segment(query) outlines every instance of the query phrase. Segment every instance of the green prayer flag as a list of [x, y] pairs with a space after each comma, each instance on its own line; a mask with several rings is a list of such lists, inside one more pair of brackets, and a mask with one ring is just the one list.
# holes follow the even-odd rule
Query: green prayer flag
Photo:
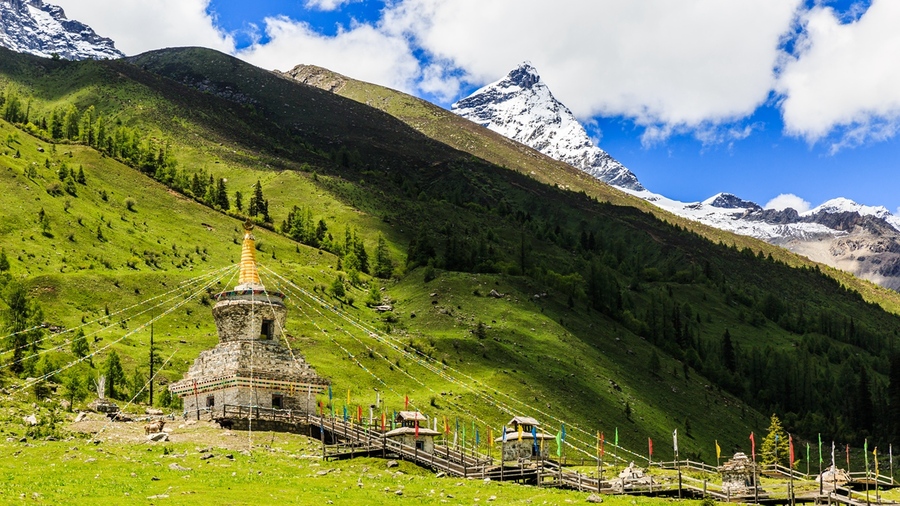
[[616, 426], [615, 431], [615, 435], [614, 444], [617, 448], [618, 446], [618, 429]]
[[811, 462], [810, 461], [810, 444], [808, 441], [807, 446], [807, 463]]
[[556, 439], [557, 449], [557, 456], [561, 458], [562, 438], [562, 433], [558, 432], [555, 439]]
[[818, 436], [818, 441], [819, 459], [819, 463], [822, 464], [823, 463], [822, 450], [822, 444], [821, 433], [819, 433]]

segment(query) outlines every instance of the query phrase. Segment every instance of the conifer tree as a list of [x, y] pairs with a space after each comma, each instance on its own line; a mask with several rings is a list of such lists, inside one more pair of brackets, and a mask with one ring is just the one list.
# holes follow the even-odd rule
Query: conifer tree
[[119, 357], [114, 349], [108, 356], [103, 368], [106, 378], [106, 396], [110, 398], [116, 398], [125, 386], [126, 377]]
[[762, 443], [760, 453], [762, 465], [769, 465], [777, 463], [786, 466], [789, 464], [789, 445], [788, 434], [785, 432], [777, 415], [772, 414], [768, 431]]
[[73, 354], [77, 357], [82, 358], [88, 355], [90, 352], [89, 344], [88, 343], [83, 330], [79, 329], [75, 335], [72, 341], [71, 346], [71, 350]]

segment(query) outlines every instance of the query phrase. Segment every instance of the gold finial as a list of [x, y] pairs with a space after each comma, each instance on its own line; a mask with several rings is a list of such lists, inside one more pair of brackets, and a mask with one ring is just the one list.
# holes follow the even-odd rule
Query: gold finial
[[258, 273], [255, 251], [255, 241], [251, 232], [254, 227], [253, 223], [248, 219], [244, 224], [245, 235], [243, 239], [240, 266], [239, 286], [244, 285], [261, 285], [260, 279]]

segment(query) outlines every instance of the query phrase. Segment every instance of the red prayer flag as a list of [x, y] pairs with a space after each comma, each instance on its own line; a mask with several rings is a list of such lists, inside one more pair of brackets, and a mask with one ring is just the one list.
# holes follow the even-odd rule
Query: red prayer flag
[[416, 419], [415, 424], [415, 438], [418, 439], [419, 435], [419, 423], [418, 419]]
[[792, 437], [789, 433], [789, 451], [790, 459], [789, 457], [790, 464], [790, 468], [793, 468], [794, 464], [794, 447]]
[[357, 416], [359, 424], [360, 423], [362, 422], [362, 409], [361, 405], [358, 405]]
[[409, 404], [409, 399], [408, 395], [405, 395], [405, 406], [404, 410], [408, 410]]
[[755, 451], [755, 440], [753, 432], [752, 431], [749, 438], [751, 442], [751, 450], [752, 458], [755, 462], [755, 456], [756, 458]]
[[649, 456], [652, 456], [653, 450], [653, 446], [652, 439], [648, 437], [648, 442]]
[[604, 455], [604, 444], [605, 440], [604, 435], [601, 431], [600, 438], [600, 457], [602, 458]]
[[386, 430], [386, 416], [384, 412], [382, 412], [381, 417], [381, 430], [384, 431]]

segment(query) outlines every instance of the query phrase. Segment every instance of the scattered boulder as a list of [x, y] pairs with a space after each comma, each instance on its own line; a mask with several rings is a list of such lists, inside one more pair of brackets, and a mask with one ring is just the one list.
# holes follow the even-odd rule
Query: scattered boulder
[[386, 467], [389, 468], [397, 467], [399, 465], [397, 461], [395, 460], [390, 460], [386, 462]]
[[439, 472], [434, 476], [437, 478], [442, 478], [446, 476], [446, 473], [444, 472]]
[[162, 432], [157, 432], [159, 433], [154, 433], [147, 436], [148, 441], [157, 442], [165, 442], [169, 440], [168, 433]]
[[169, 469], [179, 471], [189, 471], [192, 469], [180, 465], [177, 463], [173, 463], [169, 464]]
[[78, 423], [82, 421], [86, 418], [87, 414], [86, 412], [81, 411], [76, 416], [74, 420], [75, 423]]
[[498, 292], [494, 289], [492, 289], [489, 293], [488, 295], [491, 297], [496, 298], [501, 298], [505, 295]]
[[158, 416], [164, 415], [164, 414], [163, 410], [155, 408], [151, 408], [149, 407], [145, 409], [145, 413], [149, 415]]
[[30, 426], [34, 426], [38, 425], [39, 422], [35, 414], [32, 414], [22, 418], [25, 424]]
[[599, 495], [595, 493], [591, 493], [587, 498], [586, 501], [590, 503], [601, 503], [603, 502], [603, 498]]
[[200, 460], [206, 460], [210, 459], [214, 457], [214, 454], [210, 453], [206, 453], [202, 455], [201, 454]]

